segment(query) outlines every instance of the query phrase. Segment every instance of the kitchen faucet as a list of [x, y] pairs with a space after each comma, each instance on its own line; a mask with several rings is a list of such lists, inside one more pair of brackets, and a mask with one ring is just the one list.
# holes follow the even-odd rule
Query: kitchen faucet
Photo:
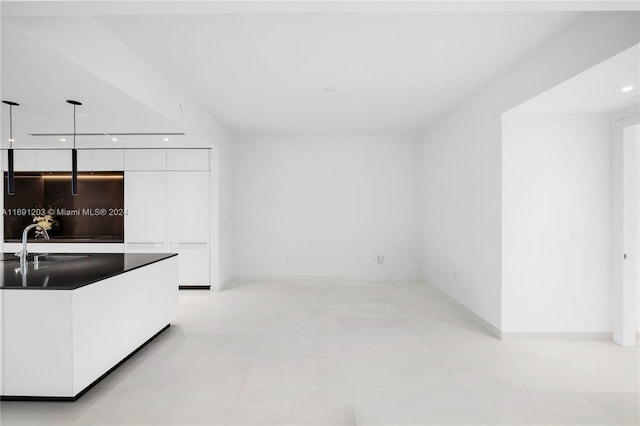
[[28, 233], [31, 229], [36, 228], [40, 228], [46, 240], [50, 238], [46, 230], [38, 224], [30, 224], [23, 230], [22, 237], [22, 250], [14, 255], [19, 256], [20, 260], [20, 270], [23, 274], [27, 272], [27, 257], [28, 253], [27, 246], [27, 239]]

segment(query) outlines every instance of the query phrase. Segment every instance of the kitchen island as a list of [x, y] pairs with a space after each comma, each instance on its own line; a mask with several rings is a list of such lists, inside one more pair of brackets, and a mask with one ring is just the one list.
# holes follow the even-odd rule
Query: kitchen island
[[33, 255], [29, 256], [26, 273], [21, 272], [19, 262], [13, 254], [4, 253], [0, 258], [1, 275], [0, 289], [0, 395], [2, 399], [32, 399], [75, 400], [133, 353], [168, 327], [177, 314], [178, 294], [178, 259], [176, 254], [113, 253], [57, 254], [39, 256], [37, 262]]

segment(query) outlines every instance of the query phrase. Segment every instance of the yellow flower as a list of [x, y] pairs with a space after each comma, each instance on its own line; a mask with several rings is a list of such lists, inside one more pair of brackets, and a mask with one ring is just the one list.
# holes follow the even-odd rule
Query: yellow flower
[[36, 216], [33, 218], [33, 222], [35, 222], [38, 226], [38, 227], [47, 231], [52, 229], [53, 220], [51, 215], [46, 215], [44, 216]]

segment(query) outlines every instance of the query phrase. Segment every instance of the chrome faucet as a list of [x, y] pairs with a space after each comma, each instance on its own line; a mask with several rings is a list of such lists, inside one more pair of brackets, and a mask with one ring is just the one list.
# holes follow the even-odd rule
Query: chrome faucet
[[34, 228], [40, 228], [45, 238], [46, 239], [50, 239], [47, 231], [38, 224], [30, 224], [23, 230], [22, 237], [22, 250], [14, 255], [19, 256], [20, 260], [20, 269], [23, 274], [27, 272], [27, 257], [28, 253], [27, 246], [27, 237], [30, 230]]

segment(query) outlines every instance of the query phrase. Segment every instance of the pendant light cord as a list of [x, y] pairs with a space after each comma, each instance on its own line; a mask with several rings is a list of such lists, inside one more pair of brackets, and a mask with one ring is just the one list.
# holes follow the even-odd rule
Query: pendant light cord
[[73, 147], [75, 150], [76, 146], [76, 106], [77, 105], [73, 104], [74, 112], [73, 114], [74, 118], [74, 126], [73, 143]]
[[13, 140], [12, 125], [12, 109], [13, 105], [10, 105], [10, 142], [10, 149], [12, 149]]

